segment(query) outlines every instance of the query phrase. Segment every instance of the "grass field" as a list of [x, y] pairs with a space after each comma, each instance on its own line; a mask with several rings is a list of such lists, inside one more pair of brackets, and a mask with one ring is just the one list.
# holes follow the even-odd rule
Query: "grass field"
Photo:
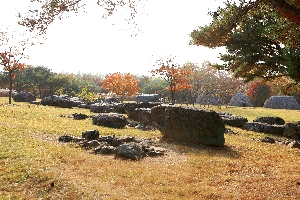
[[[83, 131], [97, 129], [103, 135], [128, 135], [138, 137], [149, 137], [155, 140], [159, 140], [161, 136], [160, 131], [144, 131], [133, 129], [113, 129], [93, 125], [91, 119], [78, 121], [67, 117], [75, 113], [82, 113], [93, 115], [87, 110], [75, 108], [69, 109], [47, 107], [25, 103], [16, 103], [7, 106], [8, 98], [0, 97], [0, 199], [121, 199], [300, 199], [300, 149], [295, 149], [277, 144], [262, 143], [255, 139], [267, 136], [268, 135], [230, 127], [236, 134], [225, 134], [225, 147], [189, 146], [159, 141], [161, 145], [169, 150], [166, 156], [155, 158], [147, 158], [137, 161], [124, 160], [113, 156], [96, 155], [70, 144], [57, 143], [58, 137], [65, 134], [80, 136]], [[259, 116], [280, 116], [287, 122], [300, 121], [300, 111], [267, 109], [261, 108], [220, 108], [209, 107], [218, 112], [227, 112], [245, 117], [250, 121]]]

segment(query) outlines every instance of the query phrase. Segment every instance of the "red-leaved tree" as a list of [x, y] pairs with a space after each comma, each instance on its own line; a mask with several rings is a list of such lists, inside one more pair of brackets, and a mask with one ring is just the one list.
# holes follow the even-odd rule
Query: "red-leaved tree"
[[112, 93], [114, 93], [121, 96], [121, 102], [123, 101], [126, 96], [130, 96], [135, 95], [140, 91], [140, 89], [138, 85], [138, 81], [136, 77], [130, 73], [122, 74], [118, 72], [116, 73], [110, 74], [106, 76], [104, 81], [102, 85], [102, 88], [109, 90]]
[[15, 72], [17, 69], [24, 70], [25, 68], [25, 64], [19, 62], [20, 58], [20, 55], [22, 58], [22, 54], [21, 54], [17, 52], [12, 52], [12, 48], [8, 48], [11, 50], [0, 53], [0, 65], [2, 65], [3, 66], [5, 71], [7, 71], [9, 74], [9, 104], [11, 104], [12, 90], [13, 80], [15, 77]]
[[158, 75], [164, 79], [168, 84], [168, 88], [167, 86], [168, 91], [170, 91], [171, 95], [171, 100], [172, 104], [175, 104], [175, 93], [182, 90], [186, 89], [188, 90], [192, 88], [192, 85], [188, 84], [189, 82], [188, 76], [190, 76], [191, 72], [191, 70], [183, 67], [176, 66], [175, 64], [171, 64], [172, 60], [171, 59], [165, 63], [167, 64], [162, 63], [160, 68], [152, 70], [151, 72], [153, 76]]
[[254, 106], [262, 107], [267, 99], [273, 95], [272, 91], [269, 85], [259, 80], [258, 80], [249, 85], [249, 86], [247, 90], [246, 94], [249, 98], [251, 102], [252, 102]]

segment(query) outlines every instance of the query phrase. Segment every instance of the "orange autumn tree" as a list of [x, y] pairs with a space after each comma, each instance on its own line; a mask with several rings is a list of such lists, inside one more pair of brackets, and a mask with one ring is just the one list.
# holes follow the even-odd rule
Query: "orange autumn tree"
[[12, 92], [12, 88], [13, 80], [15, 77], [15, 71], [18, 69], [23, 70], [25, 69], [25, 65], [24, 63], [20, 63], [19, 61], [21, 58], [18, 59], [18, 57], [22, 56], [23, 54], [16, 51], [14, 52], [12, 52], [12, 48], [8, 48], [11, 50], [0, 53], [0, 66], [1, 64], [4, 68], [4, 70], [8, 72], [9, 76], [9, 104], [11, 104]]
[[174, 64], [170, 64], [173, 62], [171, 59], [166, 62], [166, 66], [163, 62], [160, 68], [152, 70], [151, 72], [153, 76], [158, 75], [164, 79], [168, 84], [167, 88], [171, 95], [171, 101], [174, 106], [175, 102], [175, 93], [181, 91], [185, 89], [189, 89], [188, 90], [192, 89], [192, 85], [188, 84], [189, 81], [188, 76], [190, 76], [192, 72], [192, 71], [184, 67], [180, 67]]
[[121, 96], [120, 101], [123, 102], [123, 101], [126, 96], [130, 96], [135, 95], [141, 90], [139, 89], [137, 77], [129, 73], [122, 74], [118, 72], [116, 73], [110, 74], [106, 76], [104, 81], [102, 85], [102, 88], [109, 90], [111, 93], [115, 93], [117, 95]]

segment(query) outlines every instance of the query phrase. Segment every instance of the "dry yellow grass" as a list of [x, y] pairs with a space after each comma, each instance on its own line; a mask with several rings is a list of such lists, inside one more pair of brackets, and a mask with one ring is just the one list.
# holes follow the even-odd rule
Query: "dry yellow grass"
[[[236, 134], [229, 134], [225, 136], [225, 147], [191, 146], [160, 141], [160, 144], [169, 150], [166, 156], [155, 158], [147, 158], [137, 161], [125, 160], [111, 156], [95, 155], [70, 144], [63, 144], [56, 142], [59, 136], [65, 134], [80, 136], [82, 131], [90, 129], [98, 129], [101, 134], [131, 135], [137, 137], [150, 137], [154, 139], [159, 139], [161, 135], [158, 131], [144, 131], [129, 129], [111, 129], [92, 125], [91, 120], [76, 121], [60, 115], [67, 116], [76, 112], [91, 114], [88, 110], [76, 109], [64, 109], [31, 105], [24, 103], [17, 103], [16, 107], [4, 104], [0, 105], [0, 199], [300, 199], [300, 158], [300, 150], [277, 144], [262, 143], [252, 138], [261, 138], [265, 135], [230, 127]], [[271, 115], [273, 111], [266, 109], [262, 114]], [[293, 116], [289, 111], [280, 110]]]

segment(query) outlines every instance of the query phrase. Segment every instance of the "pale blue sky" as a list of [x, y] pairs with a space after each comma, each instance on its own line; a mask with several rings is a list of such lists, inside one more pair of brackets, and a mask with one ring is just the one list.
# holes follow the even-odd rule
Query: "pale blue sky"
[[[149, 0], [144, 3], [144, 7], [140, 8], [135, 20], [137, 24], [137, 28], [141, 30], [136, 36], [131, 37], [131, 34], [135, 34], [138, 30], [131, 24], [128, 25], [124, 18], [127, 17], [126, 10], [120, 10], [107, 19], [102, 19], [103, 10], [102, 8], [92, 4], [86, 7], [86, 13], [81, 12], [76, 16], [72, 15], [68, 18], [56, 21], [50, 25], [46, 36], [47, 38], [43, 45], [38, 45], [28, 48], [27, 52], [30, 58], [26, 63], [34, 65], [44, 65], [56, 72], [89, 73], [101, 73], [128, 72], [141, 75], [150, 75], [149, 71], [157, 67], [154, 62], [161, 57], [175, 57], [175, 61], [181, 65], [188, 61], [200, 64], [205, 60], [209, 60], [213, 62], [218, 62], [217, 56], [223, 49], [214, 50], [203, 47], [192, 46], [188, 45], [190, 39], [189, 34], [192, 30], [211, 22], [211, 17], [207, 15], [209, 10], [215, 11], [218, 6], [222, 5], [223, 0], [202, 1], [196, 0], [175, 1], [173, 0]], [[25, 9], [30, 0], [1, 0], [0, 17], [7, 17], [6, 24], [9, 20], [13, 21], [17, 12]]]

